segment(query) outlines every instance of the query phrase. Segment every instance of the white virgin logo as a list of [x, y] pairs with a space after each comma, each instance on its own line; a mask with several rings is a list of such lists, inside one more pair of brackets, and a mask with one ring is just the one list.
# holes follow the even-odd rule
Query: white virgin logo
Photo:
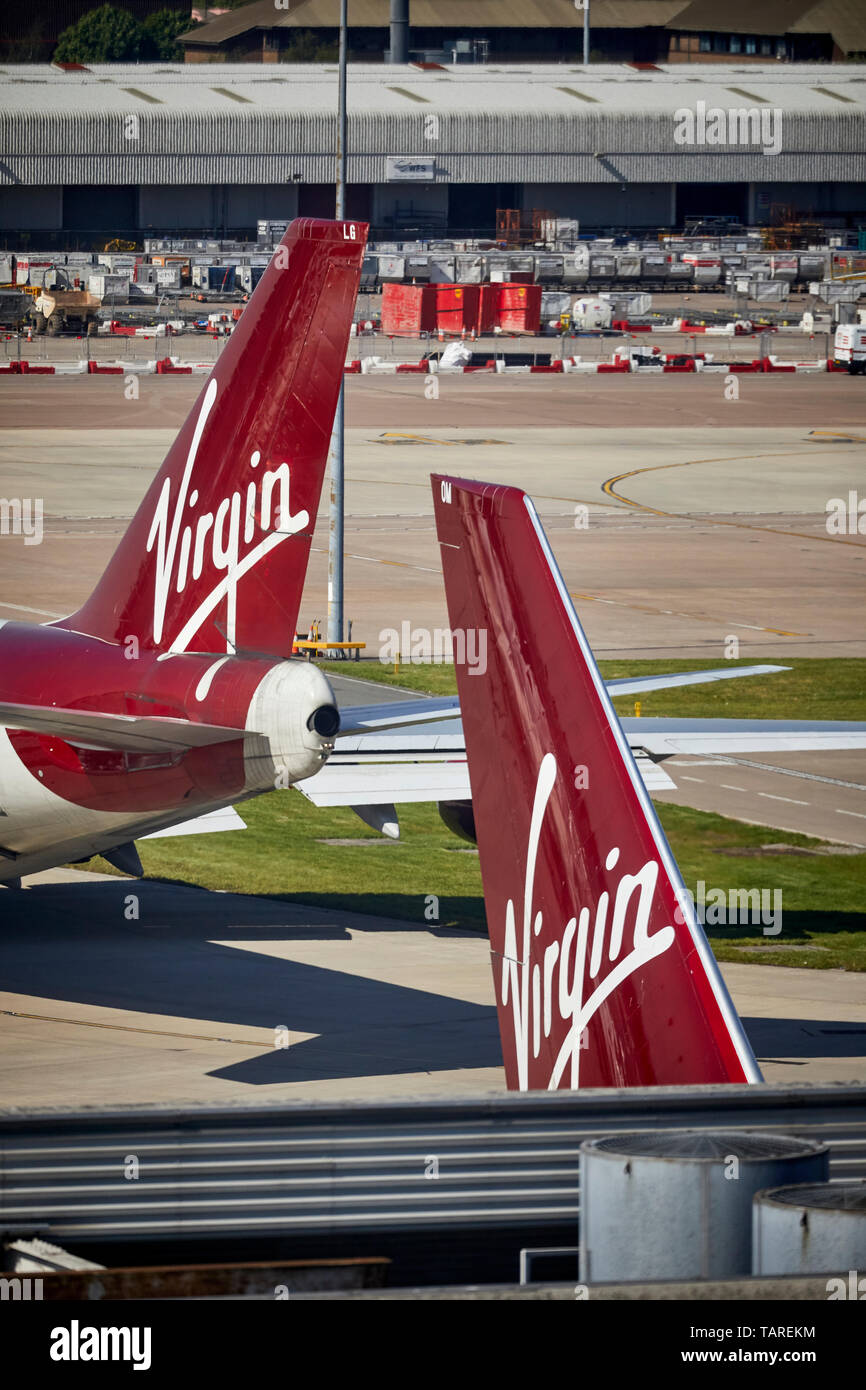
[[[156, 574], [154, 598], [153, 633], [155, 644], [162, 641], [167, 604], [172, 585], [178, 594], [183, 593], [189, 578], [197, 582], [203, 571], [207, 548], [212, 569], [226, 574], [204, 597], [169, 647], [172, 652], [184, 652], [204, 621], [225, 598], [227, 604], [226, 649], [231, 654], [235, 649], [238, 581], [272, 549], [310, 524], [306, 509], [292, 516], [289, 503], [290, 469], [286, 462], [248, 482], [244, 499], [239, 489], [219, 501], [215, 512], [202, 513], [184, 525], [184, 507], [195, 508], [200, 496], [197, 489], [188, 491], [204, 428], [217, 394], [217, 382], [210, 381], [196, 425], [177, 496], [171, 511], [172, 478], [165, 479], [154, 514], [146, 547], [149, 553], [156, 544]], [[242, 529], [244, 545], [254, 540], [257, 532], [266, 534], [241, 558], [239, 554]], [[262, 458], [257, 450], [250, 457], [250, 467], [255, 471]], [[274, 491], [279, 497], [274, 510]]]
[[[507, 901], [501, 997], [504, 1006], [511, 1002], [520, 1090], [528, 1089], [529, 1055], [539, 1057], [542, 1036], [550, 1037], [555, 1006], [568, 1028], [548, 1080], [548, 1090], [557, 1088], [570, 1062], [570, 1087], [578, 1088], [582, 1034], [601, 1005], [625, 980], [674, 944], [675, 928], [669, 924], [649, 936], [648, 927], [659, 868], [657, 861], [649, 859], [636, 874], [622, 874], [614, 893], [609, 934], [607, 924], [611, 894], [604, 890], [596, 904], [588, 973], [590, 983], [598, 978], [606, 944], [609, 962], [617, 962], [584, 998], [587, 987], [586, 957], [589, 943], [590, 907], [582, 907], [568, 922], [560, 940], [547, 945], [541, 962], [532, 962], [533, 937], [541, 934], [543, 915], [540, 910], [533, 915], [534, 882], [538, 849], [546, 808], [558, 773], [554, 754], [547, 753], [539, 768], [528, 841], [525, 882], [522, 950], [518, 956], [514, 901]], [[637, 890], [639, 897], [635, 906], [632, 947], [624, 954], [624, 928], [630, 901]], [[606, 871], [614, 870], [621, 851], [615, 846], [606, 856]]]

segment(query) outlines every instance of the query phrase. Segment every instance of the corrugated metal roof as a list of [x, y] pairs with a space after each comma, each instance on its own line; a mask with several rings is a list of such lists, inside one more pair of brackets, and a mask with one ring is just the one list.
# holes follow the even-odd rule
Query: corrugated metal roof
[[692, 0], [665, 24], [667, 28], [679, 31], [736, 34], [774, 35], [797, 34], [830, 34], [845, 53], [866, 51], [866, 5], [863, 0], [811, 0], [727, 0], [720, 6], [717, 0]]
[[814, 6], [815, 0], [726, 0], [720, 5], [718, 0], [690, 0], [666, 26], [677, 30], [772, 35], [781, 35], [788, 32], [792, 23]]
[[862, 0], [820, 0], [818, 4], [813, 4], [805, 14], [791, 25], [790, 33], [830, 33], [838, 45], [846, 54], [866, 52], [866, 6]]
[[[831, 34], [844, 52], [866, 51], [866, 7], [863, 0], [727, 0], [720, 6], [717, 0], [592, 0], [591, 19], [592, 28], [635, 28], [660, 26], [676, 30], [772, 35], [791, 33]], [[410, 0], [410, 22], [414, 27], [461, 30], [515, 28], [540, 29], [583, 28], [583, 12], [570, 0]], [[183, 41], [199, 46], [217, 46], [255, 28], [336, 28], [339, 24], [340, 0], [288, 0], [288, 8], [275, 9], [274, 0], [257, 0], [181, 36]], [[389, 21], [389, 0], [352, 0], [349, 12], [350, 28], [387, 28]]]
[[[641, 73], [625, 65], [504, 67], [494, 70], [472, 66], [435, 70], [379, 65], [349, 67], [349, 181], [385, 183], [389, 155], [434, 155], [437, 182], [853, 181], [866, 178], [866, 66], [682, 65]], [[0, 184], [134, 184], [326, 182], [333, 178], [337, 90], [335, 65], [270, 68], [256, 64], [156, 65], [104, 66], [74, 74], [24, 65], [0, 75]], [[674, 112], [699, 100], [726, 110], [751, 105], [782, 110], [782, 153], [768, 158], [755, 148], [681, 147], [674, 140]], [[430, 116], [438, 119], [431, 139]]]
[[[573, 0], [410, 0], [410, 22], [413, 27], [461, 31], [475, 29], [493, 30], [503, 28], [550, 29], [583, 27], [583, 11], [576, 8]], [[196, 45], [217, 45], [255, 28], [335, 28], [339, 26], [340, 0], [289, 0], [288, 9], [276, 9], [272, 0], [258, 0], [183, 35], [181, 40]], [[594, 27], [633, 27], [660, 26], [688, 4], [688, 0], [592, 0], [592, 23]], [[389, 0], [352, 0], [348, 16], [350, 28], [388, 28], [390, 13]]]
[[[700, 97], [710, 105], [731, 106], [731, 92], [742, 81], [749, 91], [789, 113], [832, 113], [837, 104], [819, 90], [841, 92], [866, 111], [866, 65], [807, 65], [753, 64], [740, 68], [729, 63], [661, 66], [652, 71], [637, 71], [627, 64], [560, 65], [466, 65], [430, 70], [411, 65], [351, 64], [348, 72], [349, 112], [386, 116], [407, 110], [407, 93], [424, 99], [444, 116], [457, 112], [469, 114], [528, 113], [557, 117], [576, 116], [575, 101], [562, 89], [575, 86], [609, 114], [640, 117], [652, 114], [668, 114]], [[269, 66], [231, 63], [194, 65], [136, 64], [96, 65], [81, 73], [65, 73], [45, 65], [20, 65], [0, 72], [1, 107], [9, 117], [28, 112], [71, 116], [141, 110], [141, 100], [159, 103], [168, 113], [186, 115], [222, 112], [229, 98], [255, 109], [302, 115], [334, 110], [337, 90], [335, 64]]]
[[689, 0], [592, 0], [590, 12], [591, 27], [596, 28], [629, 28], [653, 26], [663, 26], [685, 7]]

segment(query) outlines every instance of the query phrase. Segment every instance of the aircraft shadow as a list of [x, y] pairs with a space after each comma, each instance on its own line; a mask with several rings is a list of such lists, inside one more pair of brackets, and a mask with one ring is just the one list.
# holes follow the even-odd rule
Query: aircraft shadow
[[[478, 940], [478, 933], [378, 920], [281, 901], [210, 892], [198, 888], [122, 880], [35, 886], [20, 893], [7, 891], [0, 900], [0, 988], [45, 999], [226, 1024], [228, 1032], [245, 1026], [287, 1030], [290, 1043], [210, 1074], [250, 1085], [500, 1066], [502, 1061], [495, 1008], [350, 973], [353, 961], [349, 925], [370, 932], [420, 934], [435, 946], [435, 938]], [[346, 971], [234, 947], [260, 941], [347, 943]], [[131, 898], [138, 898], [139, 919], [127, 919]]]
[[743, 1025], [758, 1060], [765, 1059], [812, 1059], [818, 1056], [825, 1059], [866, 1056], [866, 1024], [841, 1020], [789, 1019], [789, 1018], [742, 1018]]

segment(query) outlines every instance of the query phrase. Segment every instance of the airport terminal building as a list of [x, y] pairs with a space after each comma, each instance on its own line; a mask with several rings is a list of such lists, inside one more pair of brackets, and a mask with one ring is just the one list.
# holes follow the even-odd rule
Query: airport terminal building
[[[466, 66], [349, 64], [348, 216], [372, 222], [375, 237], [492, 235], [498, 208], [577, 219], [587, 233], [681, 227], [688, 217], [721, 216], [756, 226], [796, 218], [849, 228], [866, 221], [866, 67], [853, 65], [728, 64]], [[1, 75], [0, 240], [72, 247], [105, 238], [171, 235], [254, 236], [257, 220], [333, 215], [338, 71], [335, 65], [208, 64], [118, 64], [68, 72], [49, 66], [20, 66]]]

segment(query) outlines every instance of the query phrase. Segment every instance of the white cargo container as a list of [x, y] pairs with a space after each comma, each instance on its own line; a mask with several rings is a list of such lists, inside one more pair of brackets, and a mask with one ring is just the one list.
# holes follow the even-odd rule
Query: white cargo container
[[837, 365], [845, 365], [851, 375], [866, 373], [866, 328], [861, 324], [844, 324], [837, 328], [834, 341], [834, 360]]
[[153, 267], [155, 274], [155, 283], [166, 289], [180, 288], [182, 275], [182, 262], [170, 262], [166, 265]]
[[635, 293], [620, 291], [601, 293], [598, 298], [610, 304], [613, 318], [620, 319], [635, 319], [650, 313], [652, 308], [652, 297], [651, 293], [639, 292]]
[[485, 258], [485, 267], [487, 281], [503, 283], [509, 279], [509, 260], [505, 254], [497, 253], [490, 253]]
[[139, 257], [132, 253], [99, 253], [97, 257], [97, 265], [106, 267], [112, 273], [128, 272], [128, 278], [132, 278]]
[[562, 315], [569, 313], [571, 309], [571, 296], [567, 293], [555, 290], [544, 290], [541, 296], [540, 314], [542, 323], [548, 320], [554, 320], [559, 321]]
[[761, 303], [782, 302], [788, 298], [790, 293], [790, 285], [788, 281], [772, 280], [753, 280], [751, 281], [750, 298]]
[[455, 283], [456, 261], [455, 256], [446, 256], [439, 253], [431, 254], [429, 261], [429, 281], [434, 284]]
[[420, 254], [406, 255], [405, 262], [405, 280], [410, 283], [425, 283], [431, 280], [431, 256]]
[[642, 271], [641, 255], [632, 252], [618, 254], [616, 258], [617, 278], [639, 278]]
[[[27, 256], [17, 256], [16, 261], [16, 271], [15, 282], [20, 285], [42, 285], [45, 270], [52, 267], [53, 263], [50, 259]], [[38, 278], [33, 278], [38, 271], [40, 273]]]
[[88, 277], [88, 289], [90, 293], [102, 299], [109, 297], [116, 298], [128, 298], [130, 281], [128, 276], [120, 273], [96, 272]]
[[395, 253], [379, 254], [379, 281], [400, 281], [404, 280], [405, 264], [404, 257]]
[[711, 265], [705, 264], [693, 264], [693, 280], [696, 285], [710, 285], [718, 283], [722, 273], [720, 264]]
[[581, 283], [587, 281], [589, 270], [589, 255], [586, 246], [578, 246], [574, 251], [565, 253], [563, 257], [563, 277], [566, 282], [573, 283]]
[[800, 275], [802, 279], [822, 279], [826, 276], [829, 264], [829, 252], [825, 253], [809, 251], [799, 253], [799, 263]]
[[540, 254], [535, 256], [535, 278], [538, 283], [560, 282], [563, 278], [564, 259], [562, 255]]
[[810, 293], [819, 297], [826, 303], [830, 304], [841, 303], [855, 303], [866, 288], [866, 283], [826, 280], [824, 281], [810, 283], [809, 288]]
[[466, 254], [456, 256], [455, 274], [457, 282], [463, 284], [477, 284], [481, 282], [483, 273], [484, 263], [483, 256]]
[[791, 282], [797, 279], [798, 273], [798, 259], [796, 254], [788, 253], [780, 255], [773, 254], [770, 258], [770, 275], [773, 280], [786, 280]]

